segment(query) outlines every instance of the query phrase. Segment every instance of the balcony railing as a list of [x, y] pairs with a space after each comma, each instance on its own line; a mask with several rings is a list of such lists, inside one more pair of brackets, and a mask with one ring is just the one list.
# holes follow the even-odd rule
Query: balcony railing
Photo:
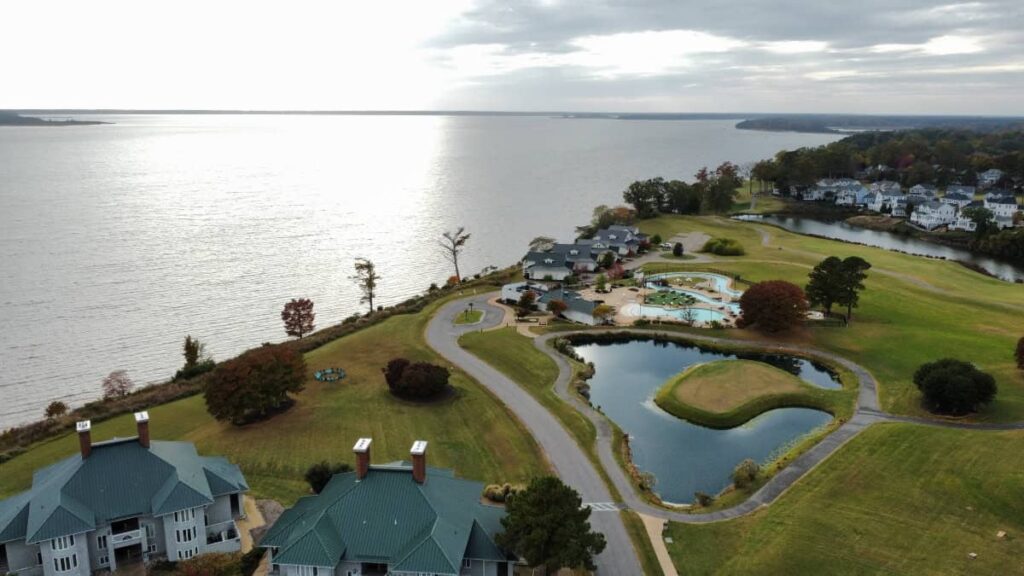
[[228, 521], [206, 526], [206, 542], [211, 551], [222, 551], [235, 550], [240, 544], [240, 538], [237, 526], [233, 520]]
[[112, 545], [115, 546], [127, 544], [133, 544], [141, 541], [141, 537], [142, 533], [141, 528], [129, 531], [111, 534], [109, 538]]

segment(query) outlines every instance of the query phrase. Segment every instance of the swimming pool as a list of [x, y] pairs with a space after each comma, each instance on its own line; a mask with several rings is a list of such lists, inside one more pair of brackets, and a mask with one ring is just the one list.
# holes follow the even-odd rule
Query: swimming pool
[[644, 277], [646, 281], [649, 282], [671, 278], [701, 278], [713, 281], [714, 289], [721, 294], [733, 297], [738, 297], [742, 295], [743, 291], [733, 289], [729, 286], [734, 282], [731, 278], [718, 274], [702, 272], [671, 272], [667, 273], [655, 274]]
[[720, 311], [703, 308], [667, 308], [647, 304], [631, 303], [623, 306], [621, 312], [626, 315], [641, 318], [666, 318], [681, 321], [686, 321], [684, 310], [690, 310], [693, 314], [692, 320], [696, 322], [709, 323], [712, 321], [722, 321], [726, 318], [726, 314]]

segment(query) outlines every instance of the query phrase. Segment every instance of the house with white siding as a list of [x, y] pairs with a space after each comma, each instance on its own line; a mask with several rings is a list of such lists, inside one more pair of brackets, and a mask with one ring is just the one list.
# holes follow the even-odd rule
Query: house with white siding
[[135, 413], [138, 436], [92, 443], [90, 421], [78, 422], [79, 453], [35, 472], [31, 489], [0, 502], [0, 573], [24, 576], [82, 576], [136, 566], [155, 559], [184, 560], [209, 552], [236, 552], [242, 548], [236, 521], [245, 516], [242, 497], [249, 487], [238, 468], [223, 458], [199, 456], [192, 443], [150, 440], [148, 412]]
[[915, 224], [929, 230], [942, 226], [947, 226], [955, 222], [957, 218], [957, 210], [953, 205], [936, 201], [931, 201], [916, 205], [910, 217], [910, 221]]

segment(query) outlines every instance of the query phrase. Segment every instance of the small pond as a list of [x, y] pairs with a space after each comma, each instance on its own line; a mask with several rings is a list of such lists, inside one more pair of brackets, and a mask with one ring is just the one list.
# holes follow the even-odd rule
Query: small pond
[[[734, 359], [739, 356], [677, 343], [648, 340], [605, 344], [581, 344], [574, 347], [586, 361], [593, 362], [596, 370], [591, 381], [591, 401], [630, 436], [633, 461], [641, 471], [653, 473], [657, 480], [655, 490], [665, 502], [690, 503], [696, 490], [715, 495], [729, 484], [732, 470], [742, 460], [748, 458], [763, 463], [807, 433], [831, 421], [831, 415], [818, 410], [802, 408], [783, 408], [769, 411], [739, 427], [726, 430], [716, 430], [692, 424], [668, 414], [654, 403], [653, 398], [659, 388], [667, 379], [693, 364], [725, 359]], [[828, 370], [807, 360], [779, 355], [746, 355], [742, 358], [766, 362], [795, 374], [812, 384], [833, 389], [841, 387]]]

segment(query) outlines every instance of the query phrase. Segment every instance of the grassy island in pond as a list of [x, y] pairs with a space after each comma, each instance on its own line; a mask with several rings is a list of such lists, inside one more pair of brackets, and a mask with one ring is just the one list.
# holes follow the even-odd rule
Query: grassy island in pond
[[836, 414], [836, 404], [847, 395], [809, 385], [790, 373], [765, 363], [749, 360], [720, 360], [693, 366], [670, 379], [658, 391], [655, 401], [661, 408], [678, 417], [697, 424], [713, 428], [730, 428], [738, 426], [769, 410], [785, 407], [800, 407], [817, 408]]

